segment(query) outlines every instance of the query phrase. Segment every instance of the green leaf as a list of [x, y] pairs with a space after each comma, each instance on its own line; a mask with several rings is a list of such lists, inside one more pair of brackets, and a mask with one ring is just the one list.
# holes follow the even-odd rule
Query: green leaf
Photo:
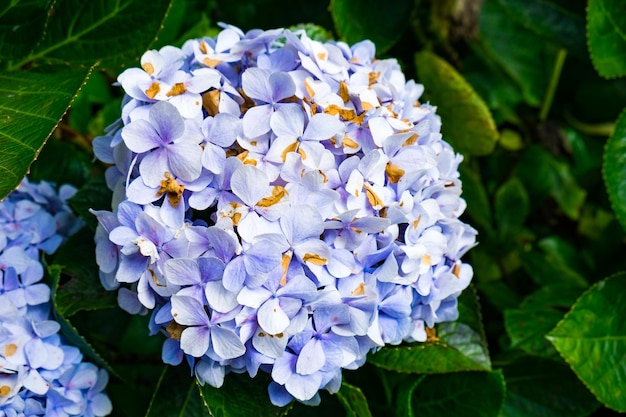
[[340, 390], [335, 394], [346, 410], [346, 417], [372, 417], [366, 398], [360, 388], [349, 384], [343, 381]]
[[99, 366], [105, 368], [113, 375], [119, 376], [109, 365], [92, 347], [79, 333], [78, 331], [58, 309], [59, 284], [61, 277], [62, 267], [58, 265], [50, 265], [47, 269], [52, 280], [51, 293], [52, 303], [54, 308], [53, 310], [56, 321], [60, 324], [62, 334], [70, 344], [80, 349], [83, 354], [92, 361]]
[[80, 215], [92, 231], [96, 229], [98, 222], [95, 216], [89, 212], [89, 209], [100, 210], [111, 210], [112, 193], [106, 185], [105, 179], [96, 177], [91, 179], [80, 188], [77, 192], [68, 202], [74, 211]]
[[492, 152], [499, 135], [491, 114], [485, 103], [467, 82], [449, 63], [428, 51], [422, 51], [416, 55], [415, 60], [420, 82], [423, 83], [433, 105], [437, 106], [437, 111], [442, 120], [442, 131], [444, 138], [452, 144], [456, 151], [473, 155], [485, 155]]
[[582, 14], [577, 14], [561, 2], [549, 0], [499, 0], [500, 4], [505, 8], [511, 18], [526, 28], [538, 34], [548, 41], [556, 43], [578, 57], [583, 58], [587, 56], [586, 40], [584, 35], [585, 31], [585, 20]]
[[412, 392], [410, 396], [408, 414], [398, 414], [414, 417], [433, 417], [452, 416], [475, 417], [499, 417], [502, 408], [505, 392], [505, 383], [502, 372], [500, 370], [491, 372], [465, 372], [436, 375], [429, 375], [419, 380], [412, 388]]
[[576, 377], [568, 366], [562, 363], [536, 357], [524, 357], [503, 368], [507, 391], [502, 414], [508, 417], [582, 417], [587, 416], [600, 406], [599, 404], [580, 381]]
[[463, 186], [463, 197], [467, 203], [467, 214], [471, 217], [472, 222], [486, 231], [492, 230], [492, 219], [491, 206], [482, 180], [479, 173], [469, 168], [467, 164], [460, 164], [459, 171], [461, 175], [461, 179]]
[[43, 58], [57, 62], [86, 65], [90, 66], [97, 62], [103, 67], [118, 66], [138, 58], [155, 40], [164, 20], [171, 0], [152, 0], [149, 5], [140, 0], [119, 0], [115, 1], [103, 0], [82, 1], [78, 0], [56, 0], [54, 8], [54, 13], [50, 16], [44, 39], [32, 53], [20, 62], [12, 64], [13, 68], [20, 67], [25, 63]]
[[75, 145], [71, 143], [52, 138], [48, 141], [37, 158], [32, 164], [30, 168], [29, 179], [33, 181], [40, 181], [44, 180], [58, 184], [71, 184], [79, 188], [90, 177], [90, 169], [93, 163], [89, 155]]
[[624, 110], [617, 121], [614, 132], [609, 139], [606, 145], [604, 153], [603, 174], [606, 187], [612, 207], [622, 227], [626, 230], [626, 110]]
[[586, 198], [586, 191], [579, 186], [573, 174], [571, 166], [567, 162], [557, 158], [544, 148], [538, 145], [532, 145], [527, 148], [513, 174], [522, 181], [528, 193], [531, 205], [531, 210], [537, 208], [548, 196], [552, 196], [566, 216], [574, 220], [579, 218], [583, 204]]
[[537, 107], [541, 105], [547, 90], [550, 78], [559, 47], [550, 42], [547, 42], [540, 36], [522, 26], [512, 19], [506, 9], [497, 1], [486, 1], [481, 9], [480, 22], [480, 34], [476, 42], [476, 48], [480, 49], [489, 62], [494, 62], [509, 75], [520, 88], [527, 104]]
[[563, 284], [556, 284], [543, 287], [525, 298], [518, 308], [504, 310], [504, 322], [507, 333], [511, 340], [511, 348], [520, 349], [530, 354], [550, 358], [557, 356], [557, 352], [544, 336], [563, 318], [566, 312], [584, 290], [580, 287]]
[[98, 267], [95, 262], [95, 246], [92, 232], [84, 228], [76, 234], [71, 237], [59, 249], [55, 255], [53, 261], [55, 267], [63, 270], [63, 280], [59, 282], [55, 299], [55, 306], [59, 314], [67, 318], [82, 310], [93, 310], [118, 307], [116, 292], [107, 291], [102, 287], [98, 274]]
[[387, 347], [382, 349], [368, 358], [369, 362], [381, 368], [406, 373], [440, 373], [476, 370], [491, 370], [491, 364], [487, 348], [478, 301], [474, 289], [466, 289], [459, 298], [459, 320], [452, 322], [442, 323], [437, 326], [437, 335], [433, 340], [422, 343], [416, 343], [408, 346], [394, 347]]
[[194, 378], [190, 373], [187, 364], [180, 366], [165, 366], [159, 379], [151, 401], [145, 417], [205, 417], [207, 413]]
[[86, 69], [72, 72], [5, 72], [0, 74], [0, 173], [2, 173], [0, 183], [0, 199], [16, 188], [28, 171], [30, 165], [40, 152], [45, 142], [60, 121], [81, 86], [89, 76], [91, 70]]
[[522, 254], [522, 266], [534, 282], [541, 286], [559, 284], [575, 286], [585, 288], [588, 284], [585, 278], [567, 265], [559, 261], [559, 259], [549, 254], [535, 249], [532, 249]]
[[626, 75], [626, 61], [624, 57], [626, 53], [626, 3], [621, 0], [589, 0], [587, 12], [587, 29], [588, 45], [593, 65], [601, 76], [608, 78]]
[[388, 50], [393, 44], [399, 40], [407, 28], [410, 21], [408, 17], [415, 2], [408, 0], [401, 0], [394, 2], [393, 7], [381, 7], [380, 1], [372, 0], [330, 0], [330, 10], [337, 32], [343, 40], [351, 44], [367, 39], [373, 41], [376, 45], [378, 54]]
[[50, 6], [54, 2], [50, 0], [13, 0], [9, 3], [0, 7], [0, 62], [9, 59], [17, 59], [28, 55], [35, 47], [42, 37], [44, 32]]
[[495, 208], [495, 215], [496, 223], [503, 237], [508, 236], [514, 233], [523, 226], [529, 211], [529, 205], [528, 196], [521, 181], [514, 176], [506, 182], [496, 191], [494, 204]]
[[253, 379], [247, 374], [236, 374], [230, 373], [225, 379], [224, 385], [219, 388], [215, 388], [206, 383], [204, 386], [199, 386], [202, 398], [211, 416], [218, 417], [247, 417], [255, 415], [266, 417], [277, 417], [284, 416], [289, 412], [290, 407], [277, 407], [271, 404], [267, 391], [267, 387], [270, 380], [269, 374], [260, 373]]
[[561, 322], [547, 335], [548, 339], [569, 364], [578, 377], [597, 398], [608, 407], [622, 412], [626, 411], [626, 398], [622, 389], [626, 384], [626, 322], [623, 318], [626, 314], [626, 272], [622, 272], [599, 282], [592, 287], [580, 298]]

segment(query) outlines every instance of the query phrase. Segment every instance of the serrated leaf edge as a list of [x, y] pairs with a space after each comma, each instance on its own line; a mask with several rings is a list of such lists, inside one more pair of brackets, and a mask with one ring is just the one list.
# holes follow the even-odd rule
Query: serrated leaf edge
[[551, 331], [546, 334], [545, 337], [555, 348], [560, 355], [580, 381], [594, 396], [599, 402], [606, 406], [619, 412], [626, 412], [626, 408], [622, 409], [619, 409], [611, 407], [602, 401], [587, 382], [581, 379], [576, 371], [572, 366], [560, 349], [554, 342], [557, 339], [561, 339], [561, 337], [551, 335], [574, 311], [575, 306], [579, 303], [580, 300], [597, 287], [601, 285], [608, 280], [622, 276], [626, 277], [626, 271], [622, 271], [611, 275], [596, 283], [587, 289], [574, 303], [570, 309]]

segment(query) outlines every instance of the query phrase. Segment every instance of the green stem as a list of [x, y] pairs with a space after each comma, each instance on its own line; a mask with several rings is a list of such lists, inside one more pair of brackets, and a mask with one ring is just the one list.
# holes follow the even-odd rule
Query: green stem
[[550, 110], [559, 81], [563, 66], [568, 52], [564, 49], [560, 49], [556, 58], [552, 74], [540, 112], [539, 117], [540, 121], [544, 122], [547, 118], [548, 114]]

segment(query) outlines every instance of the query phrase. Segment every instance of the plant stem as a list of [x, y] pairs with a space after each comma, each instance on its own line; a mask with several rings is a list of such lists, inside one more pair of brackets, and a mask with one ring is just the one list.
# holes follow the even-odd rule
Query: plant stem
[[552, 105], [553, 99], [557, 88], [564, 63], [568, 52], [564, 49], [560, 49], [557, 55], [552, 74], [540, 112], [539, 117], [539, 121], [544, 122], [547, 118], [548, 114]]

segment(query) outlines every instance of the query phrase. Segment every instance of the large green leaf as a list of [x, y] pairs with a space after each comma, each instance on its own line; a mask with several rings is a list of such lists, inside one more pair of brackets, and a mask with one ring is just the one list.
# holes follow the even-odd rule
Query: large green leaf
[[599, 74], [608, 78], [626, 75], [626, 61], [624, 57], [626, 53], [626, 2], [619, 0], [589, 0], [587, 12], [587, 27], [588, 45], [592, 62]]
[[503, 416], [510, 417], [583, 417], [588, 415], [600, 405], [580, 381], [576, 377], [568, 366], [562, 363], [536, 357], [524, 357], [503, 368], [506, 384], [506, 396], [503, 409]]
[[476, 46], [487, 61], [494, 62], [508, 74], [521, 89], [526, 103], [532, 106], [540, 106], [545, 96], [559, 47], [555, 45], [511, 19], [508, 11], [497, 1], [487, 1], [482, 8], [480, 19], [480, 35], [476, 42]]
[[365, 39], [369, 39], [375, 43], [379, 54], [387, 50], [402, 36], [410, 21], [407, 17], [410, 15], [414, 2], [410, 0], [403, 0], [395, 1], [392, 7], [381, 7], [381, 3], [376, 0], [331, 0], [330, 9], [337, 32], [347, 43], [352, 44]]
[[459, 319], [454, 322], [442, 323], [437, 326], [437, 336], [433, 340], [408, 346], [394, 347], [386, 347], [368, 358], [370, 363], [382, 368], [399, 372], [420, 373], [441, 373], [472, 370], [491, 370], [491, 364], [486, 344], [477, 297], [473, 289], [467, 289], [459, 298]]
[[583, 13], [579, 14], [567, 7], [563, 1], [545, 0], [499, 0], [500, 4], [509, 12], [509, 16], [526, 28], [540, 35], [545, 39], [556, 43], [581, 58], [585, 58], [587, 54], [585, 34], [585, 21]]
[[499, 136], [495, 123], [485, 103], [462, 76], [447, 62], [429, 51], [422, 51], [416, 55], [415, 60], [420, 81], [424, 86], [432, 104], [437, 106], [437, 111], [442, 119], [442, 132], [446, 140], [450, 142], [455, 149], [460, 152], [473, 155], [485, 155], [491, 153]]
[[626, 230], [626, 109], [620, 116], [617, 122], [613, 133], [607, 142], [604, 154], [603, 174], [607, 190], [611, 204], [622, 227]]
[[49, 0], [8, 0], [5, 5], [0, 5], [0, 61], [4, 61], [8, 59], [17, 59], [26, 56], [32, 51], [43, 36], [50, 6], [55, 1]]
[[360, 388], [349, 384], [343, 381], [340, 389], [336, 394], [339, 400], [346, 410], [346, 417], [372, 417], [367, 400]]
[[13, 64], [13, 68], [41, 58], [53, 61], [91, 66], [98, 61], [103, 67], [120, 65], [135, 59], [143, 53], [155, 39], [161, 27], [170, 4], [170, 0], [153, 0], [148, 4], [141, 0], [57, 0], [54, 6], [54, 12], [50, 16], [44, 38], [32, 54], [21, 61]]
[[79, 71], [63, 72], [8, 72], [0, 73], [0, 174], [0, 200], [18, 185], [27, 172], [30, 165], [40, 152], [45, 142], [57, 125], [85, 80], [89, 76], [90, 70], [84, 69]]
[[529, 205], [528, 196], [524, 187], [520, 180], [514, 177], [505, 182], [496, 192], [495, 197], [495, 217], [497, 226], [500, 232], [503, 237], [512, 235], [516, 231], [521, 228], [525, 221], [529, 211]]
[[626, 322], [623, 318], [626, 314], [626, 272], [622, 272], [597, 283], [580, 298], [561, 322], [547, 336], [550, 341], [569, 364], [579, 378], [599, 400], [609, 407], [619, 411], [626, 411], [626, 397], [623, 390], [626, 385]]
[[545, 336], [558, 322], [583, 291], [581, 287], [562, 284], [556, 284], [543, 287], [525, 298], [519, 307], [514, 309], [508, 309], [504, 311], [504, 322], [506, 330], [511, 340], [511, 347], [521, 349], [530, 354], [548, 357], [558, 356], [555, 350], [547, 340]]
[[248, 374], [231, 374], [227, 375], [223, 386], [219, 388], [215, 388], [207, 384], [199, 387], [202, 398], [211, 416], [216, 417], [247, 417], [255, 415], [266, 417], [275, 417], [285, 416], [289, 410], [289, 406], [280, 408], [272, 405], [269, 399], [267, 388], [270, 379], [268, 375], [263, 373], [259, 373], [256, 378], [250, 378]]
[[184, 364], [181, 366], [165, 366], [158, 382], [145, 417], [203, 417], [207, 416], [207, 411], [204, 405], [194, 378], [190, 373], [188, 366]]
[[439, 417], [452, 416], [475, 417], [499, 417], [502, 408], [505, 392], [505, 384], [502, 372], [499, 370], [491, 372], [466, 372], [435, 375], [429, 375], [419, 379], [411, 388], [407, 396], [403, 396], [399, 399], [400, 403], [397, 415], [405, 415], [411, 417]]
[[55, 300], [55, 305], [58, 313], [67, 318], [82, 310], [92, 310], [117, 307], [117, 297], [115, 292], [107, 291], [101, 286], [98, 274], [98, 267], [95, 262], [95, 245], [93, 239], [93, 233], [84, 227], [80, 232], [70, 238], [58, 251], [54, 257], [54, 263], [58, 268], [63, 270], [64, 278], [58, 285]]

